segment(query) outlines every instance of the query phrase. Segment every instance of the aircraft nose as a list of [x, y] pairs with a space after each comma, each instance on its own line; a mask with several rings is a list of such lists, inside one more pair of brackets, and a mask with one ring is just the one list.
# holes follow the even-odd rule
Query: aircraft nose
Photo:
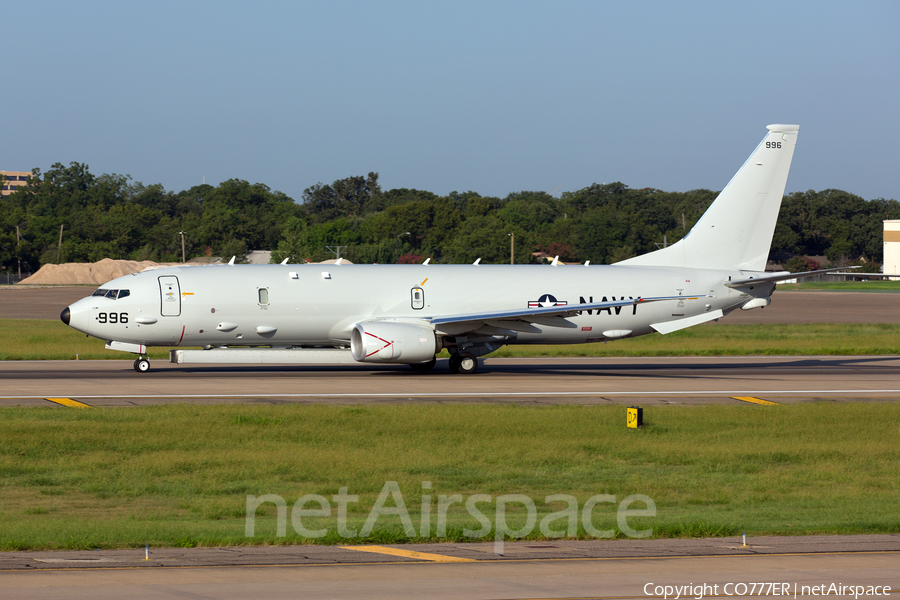
[[69, 307], [67, 307], [61, 312], [60, 317], [61, 321], [68, 326], [70, 322], [71, 312]]

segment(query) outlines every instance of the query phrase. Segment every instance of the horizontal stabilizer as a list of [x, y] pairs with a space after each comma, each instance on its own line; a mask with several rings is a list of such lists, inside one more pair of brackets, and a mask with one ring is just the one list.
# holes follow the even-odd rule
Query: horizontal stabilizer
[[786, 272], [781, 272], [770, 274], [762, 273], [762, 277], [751, 277], [744, 279], [724, 282], [726, 286], [732, 288], [748, 287], [759, 283], [787, 281], [793, 279], [811, 276], [821, 274], [861, 268], [857, 266], [852, 267], [841, 267], [794, 273]]

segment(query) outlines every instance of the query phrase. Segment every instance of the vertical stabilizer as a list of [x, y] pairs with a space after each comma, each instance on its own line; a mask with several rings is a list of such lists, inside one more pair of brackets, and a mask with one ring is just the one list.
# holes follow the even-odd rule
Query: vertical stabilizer
[[617, 263], [619, 265], [640, 265], [703, 268], [733, 270], [764, 271], [799, 130], [799, 125], [768, 125], [769, 132], [737, 173], [684, 239], [671, 246]]

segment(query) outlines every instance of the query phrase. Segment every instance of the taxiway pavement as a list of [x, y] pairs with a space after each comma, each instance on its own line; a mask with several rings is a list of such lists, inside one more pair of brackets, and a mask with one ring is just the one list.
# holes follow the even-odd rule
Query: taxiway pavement
[[683, 404], [742, 403], [734, 397], [754, 397], [777, 403], [817, 401], [897, 401], [900, 397], [900, 356], [795, 356], [785, 357], [566, 358], [486, 359], [477, 373], [469, 375], [452, 375], [444, 359], [429, 373], [418, 373], [403, 365], [377, 366], [342, 366], [174, 365], [157, 360], [149, 373], [135, 373], [131, 361], [25, 361], [0, 363], [0, 406], [50, 406], [46, 398], [72, 398], [93, 406], [131, 406], [178, 402], [203, 403], [326, 403], [356, 404], [392, 402], [504, 402], [542, 404]]
[[[892, 535], [755, 538], [745, 548], [739, 538], [695, 540], [632, 540], [527, 542], [505, 543], [504, 556], [496, 555], [492, 544], [441, 544], [344, 548], [309, 546], [261, 548], [154, 549], [147, 561], [142, 550], [0, 553], [0, 586], [4, 598], [57, 598], [62, 594], [69, 599], [134, 598], [205, 598], [232, 599], [255, 598], [467, 598], [547, 599], [552, 598], [652, 598], [675, 597], [674, 586], [692, 585], [692, 593], [678, 592], [681, 598], [792, 596], [796, 598], [818, 598], [827, 594], [812, 594], [812, 587], [835, 585], [879, 589], [881, 595], [858, 596], [873, 600], [896, 594], [900, 585], [900, 536]], [[419, 556], [398, 556], [390, 550]]]

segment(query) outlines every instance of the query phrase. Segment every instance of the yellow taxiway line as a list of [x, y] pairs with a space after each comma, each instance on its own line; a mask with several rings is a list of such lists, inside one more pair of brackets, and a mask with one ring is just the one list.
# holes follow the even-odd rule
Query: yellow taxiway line
[[778, 405], [778, 403], [773, 402], [753, 397], [731, 397], [734, 399], [742, 401], [749, 402], [761, 405]]
[[425, 553], [380, 546], [341, 546], [342, 549], [376, 553], [417, 559], [434, 562], [477, 562], [477, 560], [436, 554]]
[[69, 398], [44, 398], [47, 400], [54, 403], [72, 408], [94, 408], [89, 405]]

